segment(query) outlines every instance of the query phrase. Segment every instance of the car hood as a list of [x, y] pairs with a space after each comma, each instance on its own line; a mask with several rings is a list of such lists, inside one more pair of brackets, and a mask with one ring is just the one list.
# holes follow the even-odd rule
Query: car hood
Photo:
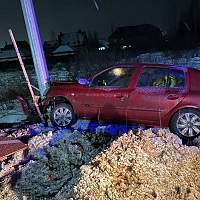
[[59, 80], [55, 80], [57, 81], [53, 81], [51, 84], [51, 86], [65, 85], [79, 85], [77, 81], [71, 81]]
[[66, 95], [66, 92], [75, 91], [79, 91], [83, 88], [87, 86], [83, 85], [82, 85], [77, 82], [61, 81], [54, 81], [48, 89], [46, 95], [47, 96], [53, 96]]

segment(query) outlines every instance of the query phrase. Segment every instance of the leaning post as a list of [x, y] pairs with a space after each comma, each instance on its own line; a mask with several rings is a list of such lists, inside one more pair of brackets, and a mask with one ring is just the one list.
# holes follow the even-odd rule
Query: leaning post
[[47, 67], [46, 60], [44, 55], [43, 46], [42, 44], [40, 35], [38, 25], [36, 18], [34, 7], [32, 0], [20, 0], [22, 8], [27, 32], [31, 49], [32, 56], [34, 64], [35, 71], [37, 76], [38, 86], [40, 91], [40, 95], [43, 96], [45, 95], [45, 92], [48, 87], [49, 79], [48, 69]]

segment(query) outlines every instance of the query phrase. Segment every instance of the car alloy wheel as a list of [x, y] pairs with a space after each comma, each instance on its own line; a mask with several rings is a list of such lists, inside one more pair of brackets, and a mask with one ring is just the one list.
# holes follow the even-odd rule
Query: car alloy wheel
[[65, 103], [59, 103], [61, 104], [57, 104], [52, 110], [50, 114], [51, 121], [53, 125], [60, 127], [66, 127], [72, 125], [75, 121], [75, 115], [73, 110], [71, 106]]
[[72, 119], [72, 115], [71, 111], [67, 108], [63, 107], [59, 108], [54, 112], [54, 119], [56, 123], [60, 126], [65, 126], [69, 125]]
[[200, 131], [200, 118], [197, 114], [188, 112], [189, 113], [183, 113], [178, 116], [177, 123], [176, 122], [177, 129], [182, 136], [187, 137], [194, 137], [198, 135], [199, 135]]

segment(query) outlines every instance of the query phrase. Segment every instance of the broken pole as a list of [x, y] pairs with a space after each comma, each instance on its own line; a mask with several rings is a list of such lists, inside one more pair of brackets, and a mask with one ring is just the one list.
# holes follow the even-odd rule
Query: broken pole
[[38, 24], [36, 18], [34, 7], [32, 0], [20, 0], [22, 8], [27, 32], [31, 49], [34, 65], [37, 77], [38, 85], [40, 91], [40, 95], [43, 96], [45, 95], [45, 91], [47, 90], [49, 81], [49, 76], [46, 61], [44, 54], [43, 48], [39, 31]]
[[27, 83], [28, 85], [29, 90], [31, 94], [32, 99], [37, 112], [42, 122], [44, 122], [43, 115], [42, 115], [40, 110], [39, 107], [38, 102], [35, 95], [30, 82], [27, 72], [25, 68], [24, 63], [23, 61], [17, 45], [15, 38], [11, 29], [9, 29], [9, 34], [13, 44], [15, 50], [19, 61], [21, 67]]

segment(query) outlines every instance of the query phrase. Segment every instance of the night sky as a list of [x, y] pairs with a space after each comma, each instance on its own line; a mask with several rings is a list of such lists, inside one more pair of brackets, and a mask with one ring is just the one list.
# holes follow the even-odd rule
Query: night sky
[[[96, 0], [98, 3], [101, 10], [97, 11], [92, 0], [33, 0], [35, 7], [40, 29], [41, 35], [43, 40], [49, 40], [54, 39], [59, 32], [72, 32], [81, 29], [87, 31], [98, 31], [100, 39], [106, 37], [112, 32], [110, 31], [118, 26], [136, 25], [139, 24], [148, 23], [153, 24], [170, 33], [173, 33], [176, 29], [181, 13], [188, 12], [189, 4], [191, 0]], [[8, 35], [8, 28], [12, 28], [14, 30], [17, 40], [22, 40], [27, 39], [22, 12], [20, 4], [20, 0], [1, 0], [0, 9], [0, 45], [2, 45], [6, 42], [11, 43]]]

